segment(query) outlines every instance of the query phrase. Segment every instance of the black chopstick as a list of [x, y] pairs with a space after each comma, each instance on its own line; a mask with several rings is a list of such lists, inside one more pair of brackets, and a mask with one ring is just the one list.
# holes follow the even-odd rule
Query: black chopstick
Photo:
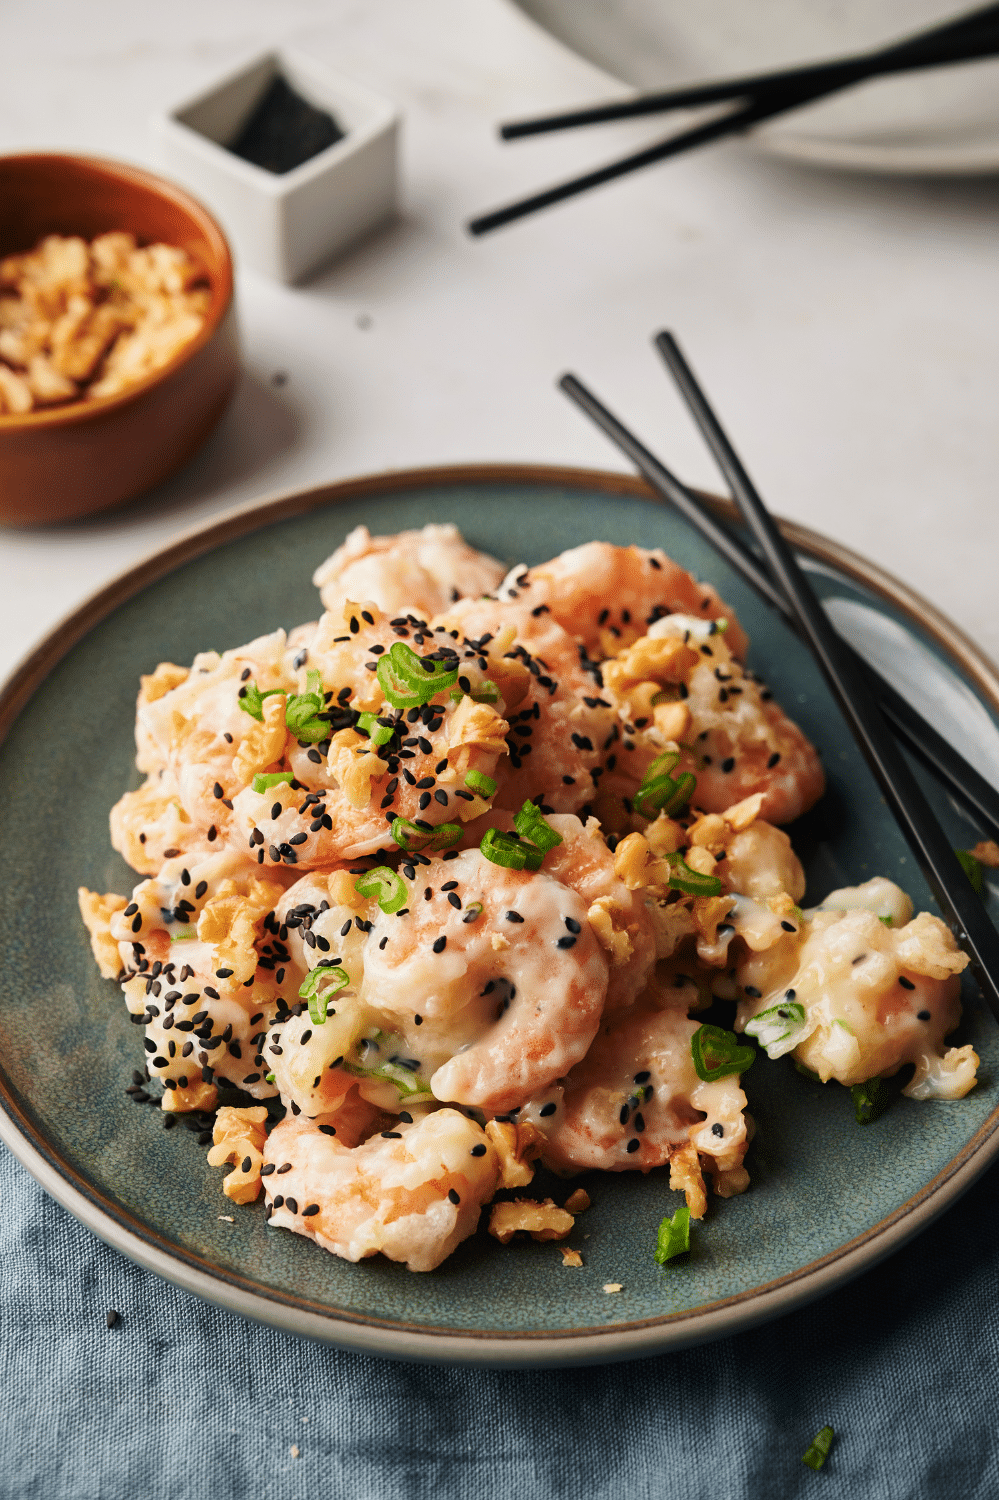
[[965, 59], [970, 54], [955, 51], [968, 46], [984, 49], [982, 54], [977, 50], [970, 55], [983, 55], [997, 46], [998, 6], [988, 6], [916, 36], [867, 53], [856, 54], [846, 58], [755, 75], [644, 93], [629, 99], [504, 124], [498, 128], [501, 139], [510, 140], [742, 98], [757, 97], [806, 83], [825, 83], [839, 72], [850, 82], [856, 81], [851, 75], [861, 66], [868, 76], [925, 67]]
[[[631, 461], [656, 493], [675, 507], [769, 604], [779, 611], [794, 630], [798, 628], [792, 609], [757, 558], [730, 530], [715, 519], [696, 496], [575, 376], [567, 373], [557, 384], [576, 403]], [[937, 778], [953, 797], [959, 800], [984, 833], [999, 837], [998, 818], [1000, 799], [996, 790], [847, 642], [841, 644], [867, 678], [882, 711], [903, 743]]]
[[754, 487], [671, 333], [658, 334], [655, 342], [731, 490], [735, 500], [763, 552], [768, 569], [788, 601], [849, 726], [921, 868], [955, 937], [971, 958], [974, 971], [994, 1015], [998, 1015], [998, 936], [958, 859], [886, 726], [861, 674], [856, 669], [774, 521]]
[[[768, 119], [821, 98], [883, 71], [896, 71], [905, 66], [922, 67], [968, 60], [996, 51], [996, 28], [977, 14], [946, 27], [958, 32], [931, 57], [924, 35], [857, 62], [802, 70], [795, 81], [786, 83], [714, 119], [574, 178], [470, 220], [466, 227], [473, 236], [480, 236], [559, 202], [663, 160], [733, 133], [741, 132]], [[894, 59], [891, 66], [881, 67], [876, 60], [879, 56], [885, 65]], [[968, 31], [956, 31], [967, 23]]]

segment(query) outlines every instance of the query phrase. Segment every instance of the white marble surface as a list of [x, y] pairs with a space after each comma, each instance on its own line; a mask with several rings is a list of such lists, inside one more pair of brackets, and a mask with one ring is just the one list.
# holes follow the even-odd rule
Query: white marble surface
[[807, 171], [771, 161], [744, 143], [729, 143], [651, 170], [477, 242], [461, 229], [467, 216], [653, 138], [664, 128], [646, 123], [502, 147], [492, 129], [498, 120], [606, 95], [619, 87], [547, 37], [502, 0], [174, 0], [166, 9], [117, 0], [6, 0], [3, 10], [5, 81], [0, 97], [0, 150], [72, 149], [159, 165], [147, 118], [273, 43], [293, 44], [395, 100], [404, 113], [403, 208], [399, 221], [307, 284], [291, 290], [242, 273], [238, 291], [247, 373], [222, 427], [184, 473], [122, 511], [70, 526], [0, 533], [0, 672], [5, 672], [55, 621], [116, 572], [199, 521], [268, 493], [381, 469], [463, 461], [522, 460], [624, 468], [616, 453], [553, 388], [556, 375], [570, 368], [594, 386], [689, 480], [711, 488], [714, 471], [648, 344], [649, 334], [665, 325], [677, 331], [771, 506], [866, 553], [926, 595], [996, 655], [995, 350], [995, 182], [892, 180]]

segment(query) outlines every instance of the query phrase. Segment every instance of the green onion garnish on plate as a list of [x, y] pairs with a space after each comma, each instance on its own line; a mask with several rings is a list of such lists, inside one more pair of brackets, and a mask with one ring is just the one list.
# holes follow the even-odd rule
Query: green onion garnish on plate
[[962, 849], [955, 849], [955, 854], [964, 871], [977, 894], [982, 895], [984, 887], [984, 880], [982, 866], [972, 853]]
[[534, 802], [526, 800], [515, 818], [515, 830], [520, 837], [529, 841], [542, 851], [543, 855], [563, 842], [562, 836], [553, 829]]
[[324, 709], [324, 701], [321, 677], [319, 671], [308, 671], [306, 692], [289, 696], [287, 700], [285, 720], [287, 728], [302, 742], [317, 743], [330, 735], [329, 721], [316, 717]]
[[893, 1091], [884, 1079], [876, 1077], [852, 1086], [850, 1091], [854, 1108], [856, 1122], [860, 1125], [866, 1125], [878, 1119], [892, 1103]]
[[680, 852], [667, 854], [663, 856], [670, 866], [672, 872], [667, 883], [672, 888], [679, 890], [685, 894], [697, 897], [710, 897], [722, 895], [722, 880], [715, 876], [704, 875], [691, 869], [684, 860]]
[[367, 899], [376, 899], [381, 910], [386, 914], [393, 914], [405, 906], [408, 896], [407, 886], [401, 877], [394, 871], [384, 866], [377, 866], [358, 877], [354, 884], [354, 890]]
[[816, 1435], [805, 1452], [802, 1456], [802, 1462], [811, 1468], [817, 1471], [823, 1466], [828, 1456], [834, 1434], [833, 1427], [825, 1426]]
[[[308, 1001], [309, 1014], [315, 1026], [323, 1024], [327, 1018], [329, 1001], [339, 991], [350, 983], [349, 975], [343, 968], [323, 965], [312, 969], [303, 982], [298, 991], [299, 997]], [[332, 981], [321, 993], [320, 986], [326, 980]]]
[[278, 772], [255, 775], [251, 784], [254, 793], [262, 794], [266, 791], [282, 783], [291, 783], [294, 777], [292, 772]]
[[398, 708], [417, 707], [429, 702], [442, 690], [452, 687], [458, 676], [458, 667], [448, 670], [444, 663], [422, 659], [403, 642], [397, 641], [378, 661], [377, 676], [386, 700]]
[[268, 697], [280, 694], [285, 690], [281, 689], [274, 689], [261, 692], [258, 688], [255, 681], [250, 681], [242, 691], [238, 701], [239, 707], [257, 721], [263, 722], [263, 700]]
[[465, 785], [475, 793], [485, 798], [490, 798], [495, 794], [497, 785], [496, 781], [478, 770], [471, 769], [465, 777]]
[[423, 828], [408, 820], [398, 817], [391, 824], [391, 838], [403, 852], [422, 852], [428, 849], [439, 850], [450, 848], [461, 839], [463, 830], [459, 824], [445, 823], [432, 827]]
[[394, 732], [392, 728], [380, 723], [376, 715], [370, 712], [364, 712], [359, 715], [357, 722], [357, 729], [367, 734], [372, 744], [377, 748], [391, 740]]
[[756, 1055], [753, 1047], [741, 1045], [735, 1034], [715, 1026], [703, 1025], [691, 1037], [691, 1049], [694, 1066], [699, 1078], [706, 1082], [714, 1082], [727, 1076], [740, 1074], [752, 1065]]
[[658, 1229], [654, 1260], [661, 1266], [690, 1250], [690, 1212], [687, 1206], [682, 1206], [676, 1210], [672, 1217], [664, 1217]]

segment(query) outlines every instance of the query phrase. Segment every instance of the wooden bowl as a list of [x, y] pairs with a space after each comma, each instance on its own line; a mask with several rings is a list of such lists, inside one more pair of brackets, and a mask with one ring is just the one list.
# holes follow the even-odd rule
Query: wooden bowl
[[46, 234], [79, 235], [88, 240], [113, 229], [132, 232], [140, 244], [163, 242], [185, 249], [204, 266], [212, 291], [203, 329], [166, 366], [121, 394], [15, 415], [0, 415], [0, 524], [54, 523], [106, 508], [138, 495], [176, 471], [206, 439], [219, 420], [232, 393], [239, 369], [238, 338], [234, 307], [232, 261], [227, 241], [215, 219], [179, 187], [137, 168], [108, 160], [52, 154], [20, 154], [0, 157], [0, 256], [31, 250]]

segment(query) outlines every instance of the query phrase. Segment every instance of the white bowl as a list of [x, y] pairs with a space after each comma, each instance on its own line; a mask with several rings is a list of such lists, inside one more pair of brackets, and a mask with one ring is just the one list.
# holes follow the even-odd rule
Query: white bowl
[[[393, 105], [369, 90], [326, 69], [322, 64], [280, 48], [259, 56], [152, 122], [170, 170], [207, 200], [223, 222], [244, 265], [285, 283], [301, 279], [392, 215], [396, 206], [396, 146], [398, 115]], [[287, 173], [275, 174], [244, 160], [228, 149], [277, 75], [310, 104], [331, 113], [345, 137]]]

